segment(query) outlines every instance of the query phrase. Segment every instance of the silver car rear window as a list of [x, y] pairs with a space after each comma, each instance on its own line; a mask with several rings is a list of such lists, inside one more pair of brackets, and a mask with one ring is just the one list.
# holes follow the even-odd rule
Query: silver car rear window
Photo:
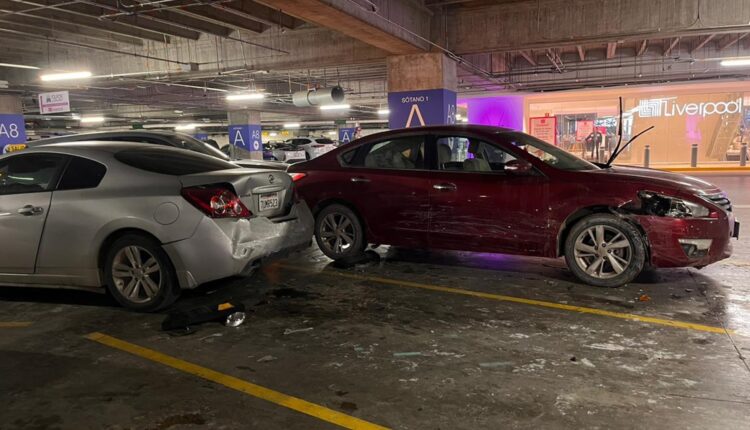
[[237, 169], [236, 165], [210, 156], [188, 151], [167, 151], [156, 148], [144, 148], [140, 149], [131, 149], [121, 151], [115, 154], [115, 158], [126, 165], [147, 171], [157, 173], [178, 176], [230, 169]]

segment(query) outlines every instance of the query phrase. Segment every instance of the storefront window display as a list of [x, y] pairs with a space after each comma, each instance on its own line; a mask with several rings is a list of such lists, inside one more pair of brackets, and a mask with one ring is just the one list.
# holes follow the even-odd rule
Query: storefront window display
[[[627, 141], [633, 135], [653, 125], [652, 130], [635, 141], [616, 161], [622, 164], [643, 165], [646, 145], [650, 148], [650, 163], [653, 167], [690, 165], [693, 147], [697, 148], [697, 161], [699, 165], [714, 165], [735, 164], [739, 162], [742, 145], [750, 142], [750, 85], [743, 83], [723, 83], [719, 84], [700, 84], [653, 87], [632, 87], [528, 96], [526, 100], [529, 120], [541, 117], [556, 118], [556, 137], [543, 139], [588, 160], [606, 161], [617, 143], [617, 128], [619, 115], [618, 96], [623, 98], [623, 141]], [[527, 131], [534, 134], [531, 126]]]

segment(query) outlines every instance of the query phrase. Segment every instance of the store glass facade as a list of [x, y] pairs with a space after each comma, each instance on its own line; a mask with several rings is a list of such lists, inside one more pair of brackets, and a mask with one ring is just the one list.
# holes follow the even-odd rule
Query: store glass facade
[[697, 164], [705, 166], [714, 165], [738, 165], [742, 144], [750, 142], [750, 90], [745, 83], [723, 83], [646, 87], [637, 87], [526, 96], [528, 125], [526, 131], [536, 135], [535, 126], [541, 117], [553, 119], [555, 130], [554, 143], [547, 133], [544, 139], [589, 160], [606, 160], [617, 143], [618, 97], [623, 98], [623, 141], [652, 126], [652, 130], [638, 138], [616, 161], [621, 164], [644, 165], [647, 144], [650, 150], [650, 165], [654, 167], [665, 166], [687, 166], [691, 165], [693, 147], [697, 148]]

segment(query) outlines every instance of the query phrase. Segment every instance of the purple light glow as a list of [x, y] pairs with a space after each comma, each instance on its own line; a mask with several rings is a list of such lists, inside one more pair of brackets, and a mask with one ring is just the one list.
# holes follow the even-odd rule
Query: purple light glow
[[461, 99], [459, 103], [467, 106], [468, 122], [472, 124], [497, 126], [510, 128], [517, 130], [523, 130], [524, 126], [524, 100], [523, 96], [498, 96], [496, 97]]

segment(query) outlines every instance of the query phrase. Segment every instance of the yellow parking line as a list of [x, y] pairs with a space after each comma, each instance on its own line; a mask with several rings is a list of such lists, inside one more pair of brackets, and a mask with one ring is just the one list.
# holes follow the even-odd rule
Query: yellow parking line
[[32, 322], [0, 322], [0, 328], [22, 328], [27, 327], [33, 324]]
[[243, 380], [149, 349], [98, 332], [94, 332], [84, 336], [93, 341], [181, 371], [224, 386], [249, 395], [348, 429], [382, 430], [386, 428], [292, 396], [287, 395]]
[[525, 298], [474, 291], [393, 279], [373, 276], [355, 274], [338, 271], [329, 271], [319, 272], [285, 265], [281, 265], [286, 269], [314, 274], [320, 274], [391, 285], [428, 290], [514, 303], [596, 315], [667, 326], [705, 332], [718, 333], [735, 333], [732, 331], [724, 328], [693, 323], [610, 311], [594, 308], [571, 305]]

